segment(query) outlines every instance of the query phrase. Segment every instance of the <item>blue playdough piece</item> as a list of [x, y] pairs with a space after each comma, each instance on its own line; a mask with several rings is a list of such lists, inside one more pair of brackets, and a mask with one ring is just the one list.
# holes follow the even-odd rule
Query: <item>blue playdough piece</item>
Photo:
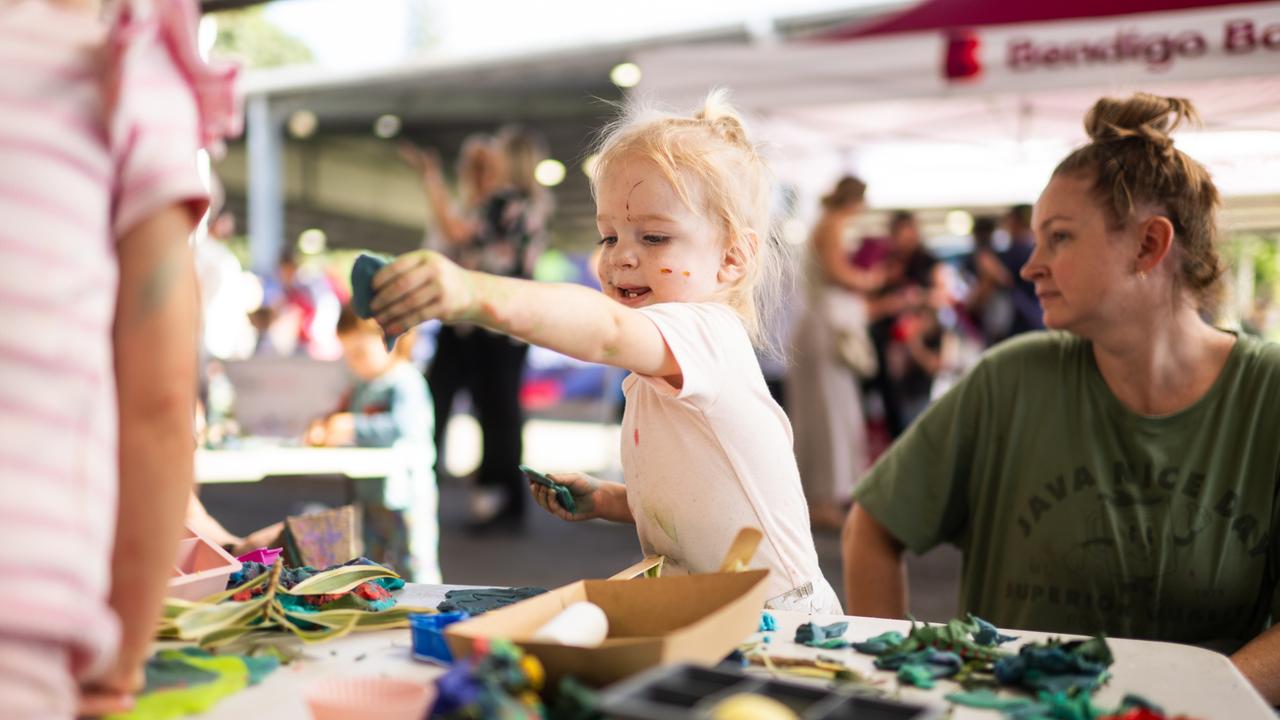
[[[372, 286], [373, 278], [389, 261], [386, 257], [368, 254], [360, 254], [352, 267], [351, 276], [352, 295], [351, 304], [352, 308], [357, 316], [366, 319], [371, 318], [373, 314], [370, 306], [374, 294]], [[387, 336], [384, 330], [384, 339], [388, 352], [394, 347], [397, 336]]]

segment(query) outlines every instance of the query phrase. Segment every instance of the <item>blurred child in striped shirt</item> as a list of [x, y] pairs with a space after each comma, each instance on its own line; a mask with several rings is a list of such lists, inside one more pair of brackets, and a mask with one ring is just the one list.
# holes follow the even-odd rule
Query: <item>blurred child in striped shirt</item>
[[141, 672], [174, 558], [193, 471], [192, 411], [196, 381], [198, 299], [189, 234], [207, 207], [207, 194], [196, 168], [196, 151], [233, 129], [232, 70], [214, 72], [200, 60], [195, 44], [196, 0], [121, 0], [100, 5], [96, 0], [0, 0], [0, 257], [0, 572], [9, 589], [0, 595], [0, 717], [67, 718], [121, 709], [142, 683]]

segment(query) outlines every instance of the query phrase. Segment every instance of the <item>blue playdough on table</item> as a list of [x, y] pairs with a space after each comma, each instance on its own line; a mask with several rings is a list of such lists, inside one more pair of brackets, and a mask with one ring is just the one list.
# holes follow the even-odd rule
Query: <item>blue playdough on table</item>
[[[373, 314], [370, 306], [374, 295], [372, 284], [373, 278], [390, 260], [382, 256], [367, 254], [361, 254], [355, 261], [351, 271], [351, 281], [352, 291], [351, 306], [357, 316], [366, 319], [371, 318]], [[384, 339], [388, 352], [394, 347], [398, 335], [392, 336], [386, 335], [384, 329]]]

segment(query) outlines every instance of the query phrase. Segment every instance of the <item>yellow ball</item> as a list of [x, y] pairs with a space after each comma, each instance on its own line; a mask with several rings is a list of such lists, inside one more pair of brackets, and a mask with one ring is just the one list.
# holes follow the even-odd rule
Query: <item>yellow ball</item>
[[758, 694], [743, 693], [731, 696], [718, 703], [712, 708], [710, 713], [713, 720], [798, 720], [798, 715], [781, 702]]

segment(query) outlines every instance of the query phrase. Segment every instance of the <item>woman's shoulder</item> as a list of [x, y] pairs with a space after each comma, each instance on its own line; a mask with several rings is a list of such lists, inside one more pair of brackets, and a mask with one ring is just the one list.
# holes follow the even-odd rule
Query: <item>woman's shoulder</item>
[[1280, 369], [1280, 343], [1274, 342], [1258, 336], [1244, 333], [1237, 333], [1237, 341], [1242, 355], [1272, 370]]
[[1274, 382], [1280, 389], [1280, 344], [1255, 336], [1239, 332], [1234, 353], [1238, 359], [1237, 370], [1251, 382]]
[[1055, 367], [1081, 361], [1087, 357], [1088, 341], [1066, 332], [1045, 330], [1022, 333], [995, 345], [986, 352], [980, 364], [994, 369], [1005, 370], [1021, 367]]
[[388, 371], [385, 376], [389, 385], [393, 386], [413, 389], [426, 387], [426, 382], [423, 376], [414, 365], [406, 361], [398, 361]]

